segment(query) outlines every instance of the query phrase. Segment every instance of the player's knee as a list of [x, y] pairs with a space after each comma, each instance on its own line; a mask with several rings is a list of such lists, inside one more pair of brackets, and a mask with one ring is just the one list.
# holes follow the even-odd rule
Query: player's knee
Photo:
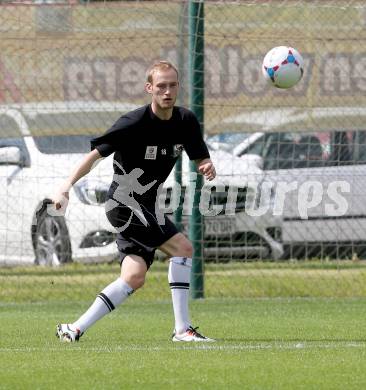
[[178, 249], [179, 253], [180, 256], [185, 257], [192, 258], [193, 254], [193, 247], [191, 242], [187, 240], [183, 241], [185, 242], [182, 242]]
[[127, 284], [134, 290], [136, 290], [140, 288], [144, 285], [145, 281], [145, 275], [137, 274], [130, 274], [125, 276], [124, 275], [124, 279]]

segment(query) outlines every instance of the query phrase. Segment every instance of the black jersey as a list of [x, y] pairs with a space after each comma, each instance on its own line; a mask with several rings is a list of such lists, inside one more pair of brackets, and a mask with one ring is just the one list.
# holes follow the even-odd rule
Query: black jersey
[[[158, 186], [165, 181], [172, 170], [178, 157], [184, 148], [191, 161], [210, 157], [207, 147], [203, 139], [199, 123], [194, 114], [189, 110], [182, 107], [174, 107], [172, 117], [168, 120], [162, 120], [153, 113], [149, 104], [124, 115], [102, 136], [95, 138], [91, 141], [91, 149], [96, 148], [101, 155], [105, 157], [114, 153], [113, 167], [115, 175], [126, 175], [137, 167], [143, 172], [138, 180], [143, 186], [156, 181], [154, 185], [145, 193], [134, 196], [139, 203], [154, 203]], [[114, 180], [108, 195], [113, 196], [117, 184]]]

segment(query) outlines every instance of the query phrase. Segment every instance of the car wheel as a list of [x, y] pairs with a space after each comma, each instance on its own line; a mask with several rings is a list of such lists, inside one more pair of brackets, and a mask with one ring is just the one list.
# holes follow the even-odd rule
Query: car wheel
[[71, 245], [67, 227], [64, 218], [59, 216], [51, 216], [46, 213], [48, 212], [43, 212], [38, 219], [33, 239], [35, 254], [35, 262], [37, 265], [50, 266], [59, 266], [64, 263], [71, 262]]

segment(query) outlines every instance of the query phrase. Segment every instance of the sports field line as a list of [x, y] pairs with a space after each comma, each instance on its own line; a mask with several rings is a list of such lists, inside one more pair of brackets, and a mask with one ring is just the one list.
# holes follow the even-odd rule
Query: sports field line
[[[191, 344], [187, 345], [177, 344], [173, 346], [126, 346], [104, 347], [85, 347], [72, 345], [69, 350], [70, 352], [77, 351], [102, 353], [109, 352], [132, 352], [137, 351], [156, 352], [154, 351], [170, 352], [182, 350], [198, 350], [219, 351], [262, 350], [290, 350], [305, 349], [309, 350], [314, 349], [337, 349], [366, 348], [366, 342], [353, 341], [341, 342], [318, 342], [298, 341], [295, 343], [281, 343], [277, 342], [273, 343], [247, 344], [221, 345], [217, 343], [209, 344]], [[7, 347], [5, 348], [0, 348], [0, 353], [19, 352], [19, 353], [28, 352], [60, 352], [60, 348], [52, 347]]]

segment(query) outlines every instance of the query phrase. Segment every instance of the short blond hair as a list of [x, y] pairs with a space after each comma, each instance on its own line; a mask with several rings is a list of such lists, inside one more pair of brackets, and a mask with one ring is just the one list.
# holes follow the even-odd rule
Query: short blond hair
[[147, 69], [146, 78], [148, 83], [152, 83], [153, 81], [153, 77], [154, 73], [161, 70], [165, 70], [172, 69], [176, 72], [177, 76], [178, 79], [179, 77], [178, 71], [177, 69], [171, 62], [163, 60], [156, 62], [150, 66], [148, 70]]

